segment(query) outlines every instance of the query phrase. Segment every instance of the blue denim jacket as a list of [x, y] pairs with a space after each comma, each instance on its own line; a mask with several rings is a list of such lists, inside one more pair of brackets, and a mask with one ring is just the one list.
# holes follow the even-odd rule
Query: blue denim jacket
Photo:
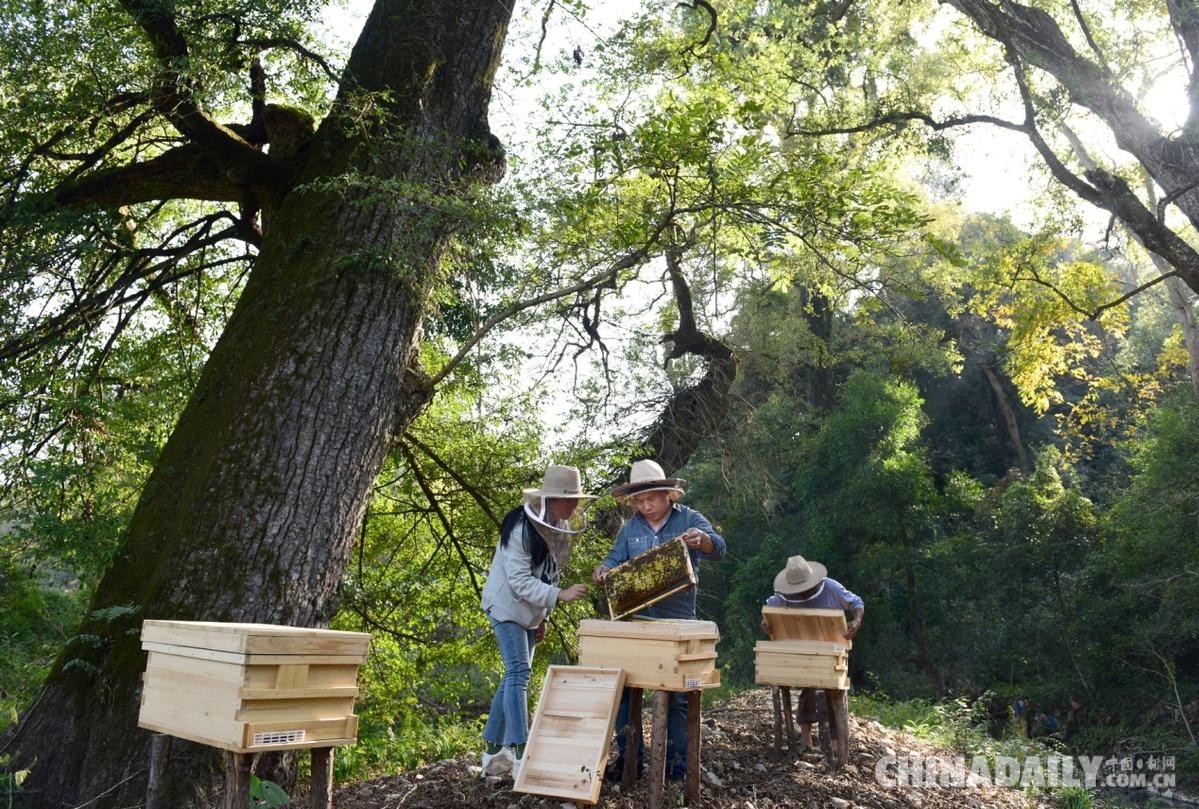
[[[638, 512], [622, 526], [612, 549], [601, 564], [611, 568], [664, 543], [693, 527], [704, 531], [711, 537], [714, 544], [713, 553], [703, 553], [694, 549], [689, 551], [693, 567], [698, 577], [698, 559], [718, 560], [724, 557], [726, 550], [726, 543], [723, 537], [716, 532], [708, 520], [696, 510], [676, 503], [659, 531], [655, 532], [643, 516]], [[692, 588], [665, 599], [638, 612], [637, 616], [651, 618], [691, 619], [696, 617], [696, 588]]]

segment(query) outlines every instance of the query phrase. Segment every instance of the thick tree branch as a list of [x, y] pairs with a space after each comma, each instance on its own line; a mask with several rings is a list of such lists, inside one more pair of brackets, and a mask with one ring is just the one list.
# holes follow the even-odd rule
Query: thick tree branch
[[703, 357], [707, 363], [706, 373], [696, 384], [676, 391], [668, 401], [657, 419], [646, 432], [643, 443], [652, 450], [655, 458], [670, 475], [684, 465], [702, 440], [715, 434], [728, 412], [732, 385], [736, 377], [738, 362], [732, 347], [725, 342], [698, 329], [696, 325], [691, 290], [682, 269], [682, 245], [672, 235], [665, 250], [668, 271], [680, 319], [677, 331], [663, 337], [663, 341], [673, 343], [668, 356], [674, 360], [686, 354]]
[[220, 162], [207, 150], [194, 144], [184, 144], [147, 161], [98, 171], [86, 176], [60, 185], [52, 194], [56, 203], [74, 208], [96, 207], [110, 209], [154, 200], [189, 199], [230, 202], [243, 200], [244, 189], [222, 171]]
[[[1025, 126], [1029, 138], [1055, 178], [1082, 198], [1110, 212], [1134, 232], [1146, 247], [1168, 261], [1177, 275], [1193, 289], [1199, 291], [1199, 253], [1153, 215], [1132, 191], [1123, 179], [1096, 166], [1085, 172], [1087, 182], [1070, 171], [1056, 155], [1037, 129], [1033, 101], [1019, 57], [1009, 49], [1007, 58], [1012, 66], [1026, 114]], [[1126, 296], [1105, 306], [1100, 311], [1126, 300]]]
[[[1045, 11], [1008, 0], [998, 4], [985, 0], [941, 0], [968, 16], [984, 34], [1004, 45], [1010, 54], [1048, 73], [1068, 91], [1070, 100], [1090, 110], [1110, 128], [1118, 145], [1141, 162], [1162, 188], [1170, 192], [1199, 181], [1199, 145], [1187, 139], [1173, 141], [1165, 137], [1139, 110], [1135, 99], [1100, 66], [1078, 54], [1072, 47], [1055, 20]], [[1193, 225], [1199, 226], [1199, 193], [1188, 192], [1181, 195], [1179, 205]]]
[[167, 4], [153, 0], [121, 0], [122, 5], [138, 23], [153, 47], [160, 69], [152, 94], [154, 105], [175, 127], [180, 133], [216, 156], [239, 185], [254, 187], [268, 197], [275, 197], [287, 183], [287, 172], [278, 162], [256, 148], [234, 130], [215, 121], [203, 111], [192, 96], [187, 73], [191, 66], [187, 43], [178, 28]]
[[1183, 128], [1183, 138], [1193, 142], [1199, 139], [1199, 7], [1194, 0], [1167, 0], [1166, 4], [1172, 25], [1182, 42], [1189, 58], [1189, 70], [1190, 74], [1187, 89], [1187, 96], [1189, 104], [1188, 116]]
[[698, 49], [705, 47], [710, 41], [717, 27], [718, 17], [716, 10], [707, 0], [693, 0], [689, 2], [681, 2], [677, 4], [679, 8], [696, 9], [702, 9], [708, 14], [708, 26], [701, 40], [688, 46], [685, 50], [693, 55], [697, 54]]
[[847, 127], [835, 127], [815, 129], [797, 129], [788, 127], [786, 136], [823, 136], [860, 133], [888, 126], [898, 125], [913, 121], [918, 121], [935, 130], [941, 130], [978, 123], [983, 123], [1018, 132], [1025, 132], [1025, 125], [988, 115], [970, 115], [956, 116], [942, 120], [935, 119], [927, 113], [916, 111], [893, 111], [858, 125]]

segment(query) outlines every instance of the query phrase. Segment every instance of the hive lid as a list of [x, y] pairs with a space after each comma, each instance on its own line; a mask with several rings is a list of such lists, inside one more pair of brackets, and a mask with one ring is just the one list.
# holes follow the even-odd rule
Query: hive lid
[[847, 624], [844, 611], [833, 609], [805, 609], [782, 607], [763, 607], [762, 612], [763, 618], [767, 620], [771, 627], [771, 640], [799, 640], [824, 641], [839, 644], [849, 649], [853, 643], [846, 639]]
[[141, 637], [144, 649], [160, 649], [164, 646], [174, 647], [177, 653], [186, 655], [190, 649], [249, 655], [327, 655], [365, 660], [370, 640], [370, 634], [321, 629], [249, 623], [230, 623], [164, 620], [147, 620], [143, 622]]
[[512, 790], [594, 804], [598, 799], [616, 715], [625, 682], [625, 672], [618, 668], [577, 666], [550, 666], [529, 734], [520, 770]]
[[719, 640], [719, 630], [716, 624], [710, 621], [673, 619], [640, 619], [621, 621], [612, 621], [597, 619], [587, 619], [580, 622], [579, 635], [677, 641], [707, 639]]

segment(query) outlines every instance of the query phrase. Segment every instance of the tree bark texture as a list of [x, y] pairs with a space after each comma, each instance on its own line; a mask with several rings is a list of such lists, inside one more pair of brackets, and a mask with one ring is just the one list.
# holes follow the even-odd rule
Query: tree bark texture
[[[512, 6], [492, 0], [378, 0], [351, 55], [337, 104], [314, 136], [299, 184], [279, 202], [243, 294], [137, 504], [123, 548], [98, 587], [91, 616], [59, 657], [41, 695], [4, 743], [18, 767], [33, 766], [28, 785], [41, 790], [41, 806], [135, 806], [145, 794], [149, 733], [136, 729], [140, 676], [145, 662], [137, 632], [145, 618], [255, 622], [309, 626], [326, 624], [335, 611], [337, 588], [375, 479], [393, 437], [420, 412], [431, 393], [410, 370], [431, 286], [454, 223], [438, 209], [473, 183], [496, 179], [503, 161], [487, 128], [486, 109]], [[220, 754], [180, 741], [171, 764], [171, 806], [203, 806], [220, 784]], [[349, 101], [373, 92], [384, 115], [371, 124], [354, 119]], [[424, 189], [407, 198], [397, 187]]]

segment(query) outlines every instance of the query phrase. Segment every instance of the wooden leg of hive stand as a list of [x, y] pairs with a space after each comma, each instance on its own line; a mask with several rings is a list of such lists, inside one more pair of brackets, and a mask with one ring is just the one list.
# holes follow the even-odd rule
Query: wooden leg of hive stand
[[781, 698], [787, 748], [791, 752], [795, 752], [796, 748], [796, 733], [794, 725], [794, 716], [791, 698], [791, 692], [790, 687], [784, 686], [780, 686]]
[[835, 769], [836, 765], [833, 757], [832, 746], [830, 738], [830, 708], [828, 690], [816, 692], [816, 702], [819, 728], [820, 746], [825, 766], [831, 769]]
[[252, 754], [225, 751], [225, 783], [223, 809], [248, 809], [250, 776], [251, 772]]
[[830, 726], [835, 726], [833, 733], [834, 752], [838, 762], [838, 766], [842, 766], [848, 762], [849, 754], [849, 727], [847, 697], [847, 690], [840, 689], [827, 691], [830, 710]]
[[332, 809], [334, 748], [330, 747], [312, 748], [310, 803], [310, 809]]
[[149, 776], [147, 787], [146, 809], [167, 809], [167, 781], [170, 753], [172, 742], [172, 735], [156, 733], [151, 738]]
[[663, 690], [657, 690], [654, 696], [653, 718], [649, 759], [649, 809], [657, 809], [661, 806], [664, 791], [666, 747], [667, 739], [667, 718], [671, 693]]
[[774, 724], [773, 747], [775, 755], [781, 755], [783, 750], [782, 740], [783, 736], [781, 703], [780, 690], [780, 686], [771, 686], [771, 690], [773, 711]]
[[688, 807], [696, 807], [700, 799], [701, 753], [702, 739], [701, 727], [702, 715], [702, 691], [695, 690], [687, 693], [687, 740], [686, 798]]
[[629, 688], [629, 715], [628, 724], [625, 730], [625, 754], [624, 767], [622, 775], [622, 784], [625, 789], [631, 789], [637, 781], [641, 755], [642, 712], [643, 692], [641, 688]]

